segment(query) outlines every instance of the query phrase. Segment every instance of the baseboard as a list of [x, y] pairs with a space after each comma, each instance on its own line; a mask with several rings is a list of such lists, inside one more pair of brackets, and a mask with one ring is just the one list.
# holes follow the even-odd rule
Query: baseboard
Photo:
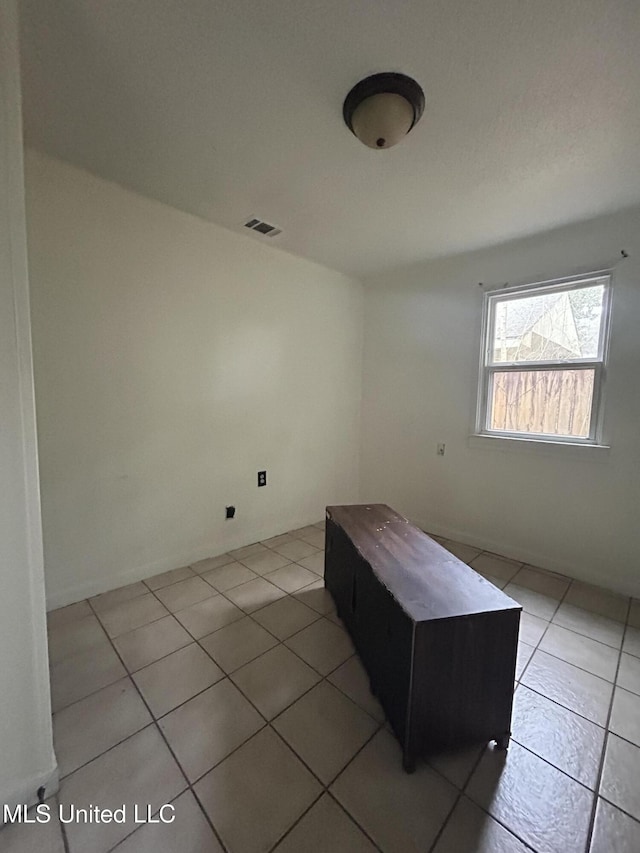
[[2, 806], [6, 805], [12, 810], [19, 805], [33, 806], [39, 802], [38, 789], [44, 788], [44, 798], [47, 799], [57, 793], [59, 786], [59, 773], [57, 764], [54, 756], [54, 763], [52, 769], [24, 780], [1, 792], [0, 793], [0, 829], [3, 824], [3, 811]]
[[514, 546], [504, 542], [481, 536], [471, 535], [466, 531], [436, 524], [423, 520], [416, 521], [412, 519], [412, 523], [437, 536], [490, 552], [549, 571], [555, 572], [570, 578], [608, 589], [626, 596], [638, 597], [640, 593], [640, 587], [616, 583], [614, 578], [607, 577], [605, 585], [602, 576], [584, 569], [584, 566], [568, 561], [560, 560], [547, 554]]
[[[129, 584], [148, 578], [160, 573], [184, 566], [240, 548], [252, 543], [274, 537], [288, 531], [316, 523], [322, 519], [317, 517], [313, 522], [303, 520], [293, 523], [285, 530], [260, 530], [256, 533], [248, 534], [239, 533], [231, 542], [222, 547], [219, 542], [203, 546], [188, 552], [167, 557], [139, 566], [114, 573], [110, 573], [104, 577], [92, 578], [55, 591], [47, 590], [46, 609], [50, 611], [117, 588]], [[45, 580], [47, 574], [45, 564]]]
[[92, 578], [62, 589], [47, 594], [46, 608], [50, 611], [117, 588], [146, 579], [160, 573], [193, 563], [199, 560], [225, 553], [218, 548], [202, 548], [188, 554], [164, 558], [150, 563], [97, 578]]
[[437, 525], [426, 522], [419, 522], [418, 526], [439, 537], [452, 540], [484, 551], [488, 551], [515, 561], [527, 563], [548, 570], [565, 574], [571, 568], [568, 564], [560, 565], [557, 560], [552, 560], [539, 553], [509, 546], [503, 541], [498, 541], [487, 537], [472, 535], [463, 530]]

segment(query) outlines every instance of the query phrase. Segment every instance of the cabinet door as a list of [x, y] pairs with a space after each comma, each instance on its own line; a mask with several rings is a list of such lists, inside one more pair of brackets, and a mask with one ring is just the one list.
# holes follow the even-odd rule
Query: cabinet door
[[519, 610], [507, 610], [439, 620], [421, 624], [416, 636], [412, 715], [418, 752], [430, 753], [441, 749], [462, 747], [469, 744], [486, 742], [509, 734], [517, 650]]
[[356, 564], [353, 592], [354, 610], [354, 640], [376, 691], [381, 689], [386, 667], [385, 663], [388, 614], [391, 598], [388, 592], [376, 578], [369, 564], [360, 559]]
[[356, 610], [359, 640], [357, 644], [371, 681], [372, 687], [384, 708], [388, 719], [399, 739], [404, 742], [411, 670], [413, 624], [390, 592], [378, 579], [370, 567], [357, 568], [355, 581], [357, 602]]
[[325, 553], [325, 586], [331, 593], [339, 615], [351, 633], [353, 626], [354, 601], [353, 592], [356, 560], [358, 556], [356, 551], [351, 542], [342, 529], [328, 518], [326, 524]]
[[380, 698], [393, 729], [400, 741], [404, 744], [405, 739], [411, 678], [413, 647], [413, 623], [394, 598], [389, 595], [385, 626], [384, 651], [381, 660], [381, 684]]

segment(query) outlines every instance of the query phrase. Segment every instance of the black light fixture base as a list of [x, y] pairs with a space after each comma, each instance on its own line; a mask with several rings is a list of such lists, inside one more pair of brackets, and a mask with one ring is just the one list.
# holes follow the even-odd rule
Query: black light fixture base
[[358, 106], [366, 99], [375, 95], [386, 93], [396, 94], [404, 98], [413, 107], [413, 121], [410, 129], [414, 127], [423, 114], [425, 106], [425, 97], [421, 86], [412, 78], [398, 72], [384, 72], [367, 77], [355, 85], [346, 96], [343, 106], [343, 117], [347, 126], [353, 134], [352, 118]]

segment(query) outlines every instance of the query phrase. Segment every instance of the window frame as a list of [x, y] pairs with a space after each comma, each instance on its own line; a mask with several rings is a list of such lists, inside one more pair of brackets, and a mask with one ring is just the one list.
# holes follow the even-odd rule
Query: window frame
[[[483, 295], [481, 337], [475, 431], [476, 436], [512, 440], [541, 442], [557, 445], [573, 445], [602, 446], [604, 404], [604, 391], [609, 355], [613, 274], [611, 268], [572, 276], [521, 285], [498, 287], [486, 291]], [[604, 288], [597, 357], [570, 359], [562, 361], [544, 361], [494, 362], [491, 358], [497, 302], [541, 294], [568, 292], [591, 286], [603, 280]], [[569, 369], [594, 370], [594, 380], [589, 433], [587, 437], [489, 429], [488, 420], [492, 406], [492, 377], [495, 373], [533, 371], [567, 370]]]

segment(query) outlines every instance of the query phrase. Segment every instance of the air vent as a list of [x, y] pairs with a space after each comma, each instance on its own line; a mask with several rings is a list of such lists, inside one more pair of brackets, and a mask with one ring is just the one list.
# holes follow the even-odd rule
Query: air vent
[[270, 237], [274, 237], [282, 233], [282, 229], [257, 218], [252, 218], [244, 223], [244, 227], [255, 231], [264, 236]]

